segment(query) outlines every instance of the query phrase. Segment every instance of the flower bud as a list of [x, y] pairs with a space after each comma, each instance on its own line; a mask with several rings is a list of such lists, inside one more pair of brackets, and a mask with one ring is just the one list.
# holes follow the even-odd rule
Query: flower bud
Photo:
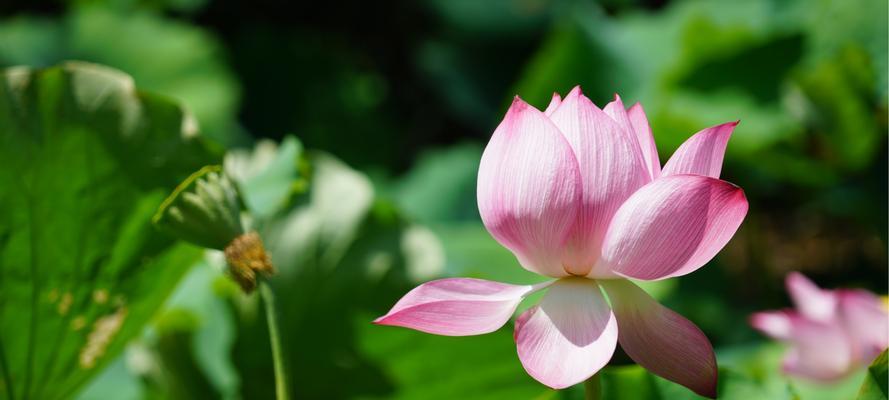
[[207, 166], [194, 173], [178, 186], [175, 190], [162, 204], [153, 219], [155, 225], [174, 236], [199, 246], [222, 250], [245, 232], [240, 219], [241, 202], [238, 191], [219, 166]]

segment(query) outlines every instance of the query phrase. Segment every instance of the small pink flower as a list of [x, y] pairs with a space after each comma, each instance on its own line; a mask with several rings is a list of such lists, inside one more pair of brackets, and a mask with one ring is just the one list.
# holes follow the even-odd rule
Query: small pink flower
[[837, 290], [822, 290], [800, 273], [793, 272], [786, 278], [786, 287], [797, 309], [754, 313], [750, 320], [752, 326], [775, 339], [787, 342], [792, 346], [784, 358], [783, 367], [785, 373], [817, 381], [830, 382], [844, 377], [859, 368], [870, 364], [889, 344], [889, 314], [881, 300], [876, 296], [864, 290], [841, 289]]
[[514, 335], [520, 360], [528, 374], [551, 388], [564, 388], [586, 380], [610, 362], [618, 340], [631, 358], [654, 373], [688, 387], [700, 394], [714, 398], [718, 372], [712, 347], [703, 333], [691, 322], [662, 306], [628, 279], [657, 280], [689, 274], [710, 261], [735, 233], [749, 208], [742, 189], [718, 179], [727, 142], [736, 123], [722, 124], [699, 132], [684, 143], [662, 169], [648, 122], [639, 103], [626, 110], [619, 97], [601, 110], [576, 88], [563, 100], [556, 94], [543, 113], [516, 97], [502, 123], [496, 129], [482, 157], [478, 177], [478, 204], [483, 223], [496, 240], [513, 252], [524, 269], [556, 279], [537, 285], [520, 286], [467, 278], [435, 280], [413, 289], [375, 323], [406, 327], [434, 334], [456, 336], [483, 334], [497, 330], [510, 319], [519, 303], [532, 292], [549, 289], [540, 303], [517, 317]]

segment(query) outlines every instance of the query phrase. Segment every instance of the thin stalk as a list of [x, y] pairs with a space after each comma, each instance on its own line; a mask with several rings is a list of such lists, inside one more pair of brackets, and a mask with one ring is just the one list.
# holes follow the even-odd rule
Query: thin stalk
[[276, 387], [276, 396], [277, 400], [290, 400], [289, 389], [288, 370], [287, 370], [280, 338], [280, 334], [274, 294], [268, 283], [261, 281], [259, 284], [259, 290], [263, 301], [267, 319], [273, 359]]
[[584, 380], [585, 400], [599, 400], [602, 398], [600, 377], [598, 373], [592, 376], [585, 381]]

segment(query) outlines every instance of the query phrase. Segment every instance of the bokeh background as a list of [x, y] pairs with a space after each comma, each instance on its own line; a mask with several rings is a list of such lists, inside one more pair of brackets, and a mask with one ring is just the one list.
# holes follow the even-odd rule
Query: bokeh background
[[[254, 209], [282, 275], [287, 330], [296, 398], [579, 398], [580, 391], [551, 392], [525, 375], [514, 353], [510, 325], [488, 336], [453, 339], [369, 325], [415, 283], [441, 276], [471, 276], [520, 283], [535, 281], [483, 230], [475, 204], [475, 179], [481, 151], [515, 94], [542, 108], [554, 91], [564, 94], [577, 84], [601, 107], [618, 92], [626, 103], [642, 102], [651, 122], [662, 162], [693, 132], [722, 122], [741, 120], [729, 145], [722, 177], [746, 189], [751, 211], [737, 235], [712, 263], [690, 276], [645, 287], [665, 304], [697, 323], [714, 343], [724, 372], [722, 391], [729, 398], [840, 398], [856, 391], [862, 376], [828, 388], [787, 379], [778, 372], [782, 347], [767, 343], [746, 324], [750, 312], [789, 306], [782, 280], [788, 271], [801, 271], [824, 287], [864, 287], [885, 296], [887, 279], [887, 2], [879, 0], [754, 0], [746, 1], [652, 0], [511, 0], [335, 1], [329, 2], [169, 0], [47, 1], [6, 0], [0, 3], [0, 66], [48, 67], [70, 59], [107, 65], [131, 75], [140, 89], [172, 98], [194, 114], [208, 145], [226, 153], [225, 166], [246, 182], [271, 159], [284, 159], [284, 187], [292, 187], [286, 207]], [[173, 294], [140, 333], [79, 387], [79, 398], [271, 398], [275, 387], [264, 322], [253, 298], [236, 294], [222, 275], [219, 257], [211, 254], [182, 267], [184, 278], [170, 288]], [[605, 383], [610, 398], [695, 398], [689, 391], [646, 374], [618, 353]]]

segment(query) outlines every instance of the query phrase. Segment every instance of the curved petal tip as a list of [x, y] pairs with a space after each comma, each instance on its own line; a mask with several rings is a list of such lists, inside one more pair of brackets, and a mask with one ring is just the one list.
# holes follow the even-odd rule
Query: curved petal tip
[[575, 85], [569, 92], [565, 97], [565, 99], [569, 99], [567, 98], [572, 97], [582, 96], [583, 94], [582, 90], [580, 85]]
[[739, 121], [722, 124], [707, 128], [695, 134], [685, 141], [674, 153], [664, 166], [663, 175], [686, 174], [692, 174], [709, 176], [715, 178], [719, 178], [727, 145], [732, 134]]
[[517, 113], [525, 110], [529, 105], [529, 104], [522, 99], [517, 95], [515, 95], [507, 113], [508, 116], [512, 113]]
[[710, 261], [732, 237], [740, 226], [748, 210], [747, 200], [741, 189], [724, 181], [699, 175], [674, 175], [659, 178], [645, 186], [631, 196], [619, 209], [612, 220], [603, 245], [603, 260], [613, 272], [619, 275], [640, 280], [655, 280], [684, 275], [694, 271]]
[[754, 328], [773, 338], [780, 340], [785, 340], [791, 338], [791, 323], [790, 316], [786, 313], [782, 311], [775, 311], [771, 312], [758, 312], [751, 315], [748, 319], [749, 324]]
[[702, 331], [692, 322], [661, 305], [636, 285], [626, 280], [608, 280], [601, 283], [608, 295], [618, 322], [619, 330], [619, 342], [627, 354], [640, 365], [657, 375], [680, 384], [705, 397], [715, 398], [717, 393], [718, 371], [715, 355], [709, 341]]
[[470, 278], [449, 278], [432, 281], [416, 287], [399, 300], [387, 314], [374, 320], [373, 324], [405, 327], [428, 333], [449, 336], [462, 336], [483, 334], [495, 331], [507, 322], [524, 296], [538, 289], [535, 285], [512, 285]]
[[560, 95], [556, 92], [554, 92], [552, 96], [551, 100], [544, 112], [547, 116], [549, 116], [561, 105], [562, 99]]

